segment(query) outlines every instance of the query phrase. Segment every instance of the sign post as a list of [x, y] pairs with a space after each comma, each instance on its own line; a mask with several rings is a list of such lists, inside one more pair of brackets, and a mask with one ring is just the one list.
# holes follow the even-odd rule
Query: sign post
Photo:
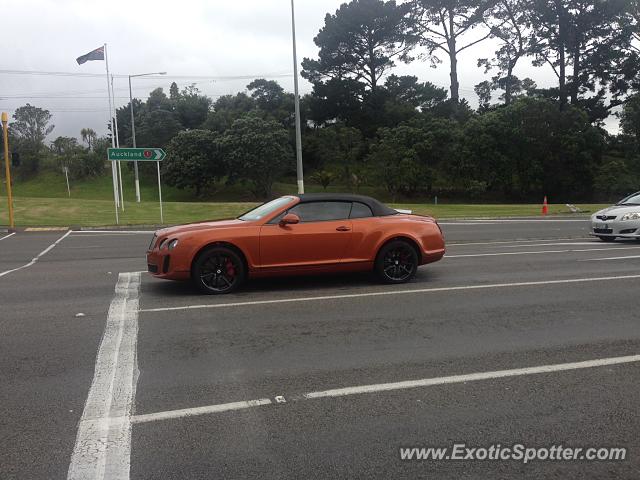
[[160, 148], [151, 148], [108, 148], [108, 159], [115, 162], [126, 161], [132, 161], [136, 162], [141, 161], [151, 161], [156, 162], [157, 166], [158, 189], [159, 193], [160, 219], [164, 224], [161, 187], [160, 162], [166, 158], [166, 152]]
[[3, 128], [3, 133], [4, 155], [6, 176], [5, 177], [6, 183], [8, 204], [9, 224], [10, 228], [14, 228], [13, 202], [12, 195], [12, 190], [10, 169], [9, 162], [8, 137], [8, 115], [6, 112], [2, 112], [1, 116], [1, 120]]

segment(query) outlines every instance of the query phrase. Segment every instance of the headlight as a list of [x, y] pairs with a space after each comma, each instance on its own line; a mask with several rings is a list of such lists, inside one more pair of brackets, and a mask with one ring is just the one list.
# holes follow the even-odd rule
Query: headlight
[[171, 250], [175, 248], [178, 244], [178, 239], [172, 239], [168, 244], [168, 249]]
[[640, 212], [630, 212], [632, 213], [627, 213], [622, 216], [621, 219], [622, 221], [629, 220], [640, 220]]
[[168, 239], [164, 238], [166, 239], [164, 239], [159, 243], [158, 248], [158, 249], [162, 249], [165, 245], [166, 247], [166, 243]]

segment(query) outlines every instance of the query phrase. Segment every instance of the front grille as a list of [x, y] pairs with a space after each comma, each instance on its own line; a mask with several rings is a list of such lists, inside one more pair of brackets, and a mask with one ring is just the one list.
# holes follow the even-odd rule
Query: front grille
[[604, 221], [611, 220], [613, 220], [617, 218], [616, 216], [608, 216], [605, 214], [600, 215], [596, 216], [596, 218]]
[[168, 273], [170, 264], [170, 255], [166, 255], [164, 258], [163, 263], [163, 273]]
[[605, 228], [594, 228], [593, 231], [597, 234], [611, 234], [613, 233], [613, 229]]
[[152, 264], [148, 264], [148, 271], [151, 273], [158, 273], [158, 269], [157, 265]]

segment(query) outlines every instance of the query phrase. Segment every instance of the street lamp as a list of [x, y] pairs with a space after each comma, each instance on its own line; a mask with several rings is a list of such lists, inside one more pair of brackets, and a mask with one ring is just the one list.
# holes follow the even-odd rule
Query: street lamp
[[304, 191], [303, 171], [302, 156], [301, 133], [300, 112], [298, 81], [298, 72], [297, 57], [296, 40], [295, 19], [294, 0], [291, 0], [292, 35], [293, 55], [294, 77], [294, 93], [295, 115], [296, 145], [297, 173], [297, 179], [298, 193], [303, 195]]
[[[151, 73], [147, 73], [131, 75], [128, 76], [129, 85], [130, 101], [131, 125], [132, 138], [133, 148], [137, 148], [135, 130], [134, 110], [132, 94], [132, 90], [131, 79], [135, 77], [139, 77], [153, 75], [166, 75], [167, 72], [153, 72]], [[139, 204], [141, 200], [140, 194], [139, 179], [138, 162], [134, 160], [135, 191], [136, 193], [136, 200]]]

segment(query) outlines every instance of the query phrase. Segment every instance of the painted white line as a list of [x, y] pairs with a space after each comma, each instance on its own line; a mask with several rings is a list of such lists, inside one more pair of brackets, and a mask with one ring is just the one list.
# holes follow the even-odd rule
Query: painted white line
[[203, 415], [250, 408], [259, 406], [272, 404], [271, 400], [266, 397], [261, 399], [253, 400], [214, 405], [169, 411], [138, 415], [131, 417], [131, 423], [135, 424], [163, 420]]
[[521, 248], [530, 247], [553, 246], [583, 246], [588, 245], [593, 246], [602, 245], [602, 242], [591, 241], [577, 242], [567, 242], [545, 243], [534, 243], [515, 245], [505, 245], [504, 248]]
[[121, 273], [116, 284], [114, 297], [110, 306], [105, 329], [97, 355], [94, 375], [79, 426], [67, 478], [71, 480], [105, 479], [128, 480], [130, 468], [131, 431], [130, 417], [138, 374], [136, 352], [140, 279], [140, 275], [135, 273]]
[[[534, 251], [512, 252], [498, 252], [492, 253], [470, 254], [447, 255], [444, 257], [450, 259], [455, 258], [480, 257], [495, 256], [531, 255], [546, 254], [568, 253], [600, 251], [611, 251], [611, 248], [605, 248], [576, 249], [550, 250]], [[624, 247], [625, 250], [640, 249], [640, 245], [636, 247]]]
[[[309, 400], [398, 390], [451, 384], [529, 375], [551, 373], [640, 362], [640, 355], [632, 355], [630, 356], [614, 357], [578, 362], [537, 366], [532, 367], [439, 377], [398, 382], [355, 386], [307, 393], [298, 398], [292, 397], [296, 400]], [[178, 410], [139, 415], [130, 418], [132, 423], [143, 423], [201, 415], [211, 414], [266, 405], [276, 405], [269, 399], [264, 399], [245, 401]]]
[[0, 278], [10, 273], [24, 269], [29, 267], [35, 264], [41, 257], [45, 255], [69, 235], [71, 231], [67, 231], [67, 232], [35, 257], [28, 263], [19, 267], [2, 272], [0, 272]]
[[629, 363], [640, 362], [640, 355], [630, 355], [632, 356], [616, 357], [569, 363], [546, 365], [533, 367], [458, 375], [406, 381], [389, 383], [366, 385], [334, 389], [308, 393], [303, 396], [308, 399], [312, 399], [343, 396], [413, 388], [492, 379], [517, 376], [559, 372], [564, 371], [599, 367]]
[[14, 231], [13, 233], [11, 233], [0, 238], [0, 241], [4, 240], [16, 234]]
[[74, 235], [79, 234], [87, 236], [94, 236], [117, 235], [124, 235], [147, 234], [152, 234], [156, 231], [151, 230], [149, 231], [121, 231], [99, 230], [77, 230], [72, 232]]
[[558, 280], [551, 280], [494, 284], [485, 284], [417, 289], [384, 291], [311, 297], [297, 297], [281, 299], [212, 304], [207, 304], [141, 309], [140, 312], [160, 312], [216, 308], [238, 307], [260, 305], [317, 301], [397, 295], [435, 293], [440, 292], [506, 288], [532, 286], [545, 286], [557, 284], [566, 284], [600, 282], [624, 280], [640, 279], [640, 274], [620, 276], [578, 278]]
[[640, 258], [640, 254], [635, 256], [625, 256], [613, 257], [601, 258], [589, 259], [579, 260], [582, 261], [599, 261], [614, 260], [631, 259], [635, 259]]
[[553, 238], [549, 239], [525, 239], [505, 241], [499, 241], [477, 242], [467, 242], [451, 243], [447, 242], [447, 246], [455, 246], [478, 245], [486, 245], [503, 244], [526, 243], [544, 242], [557, 241], [585, 240], [588, 238]]
[[505, 219], [487, 219], [485, 220], [481, 219], [457, 222], [451, 221], [442, 222], [438, 221], [438, 224], [451, 226], [460, 225], [503, 224], [526, 223], [585, 223], [585, 224], [589, 223], [589, 218], [585, 217], [583, 220], [577, 219], [511, 219], [513, 220]]

